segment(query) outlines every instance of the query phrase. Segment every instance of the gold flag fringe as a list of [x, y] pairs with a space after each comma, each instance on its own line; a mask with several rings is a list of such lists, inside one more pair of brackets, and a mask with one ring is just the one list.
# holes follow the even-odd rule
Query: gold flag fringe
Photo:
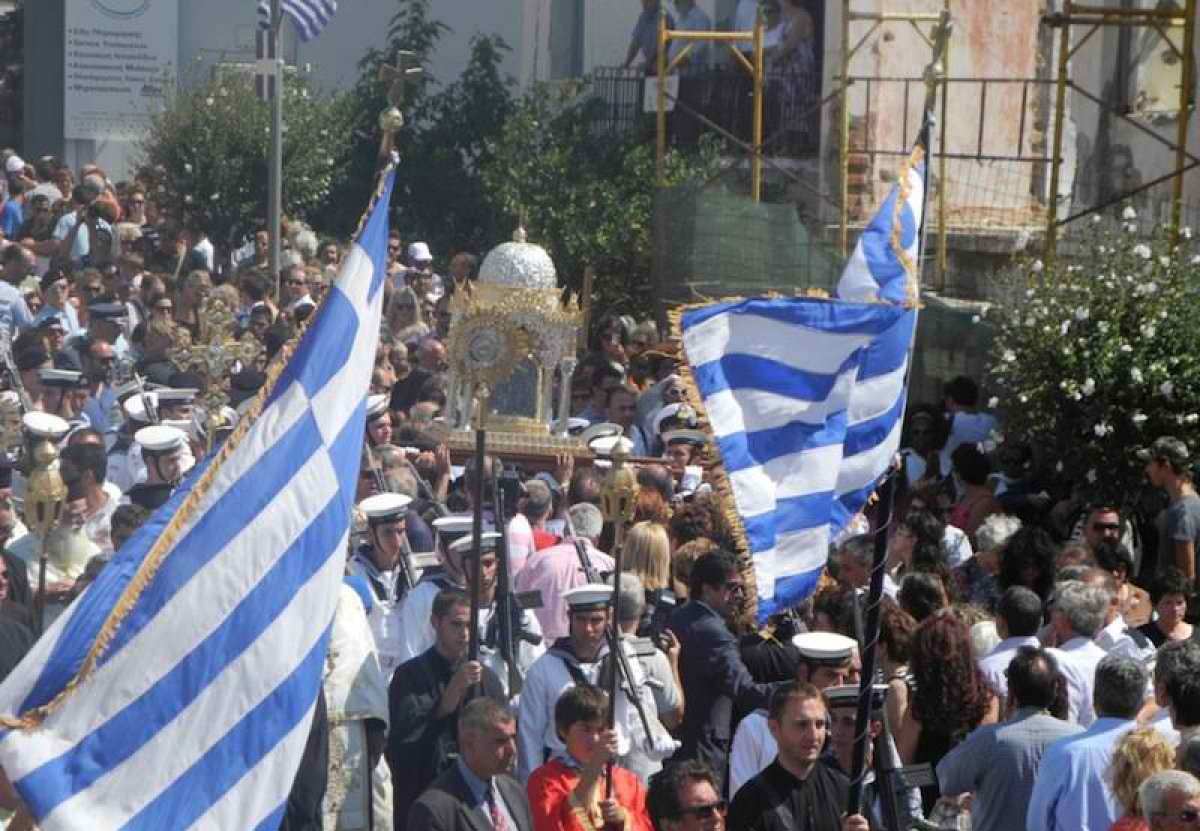
[[[757, 616], [757, 581], [750, 546], [721, 453], [691, 368], [682, 334], [681, 318], [687, 311], [705, 308], [718, 301], [708, 300], [702, 302], [687, 304], [669, 309], [667, 315], [672, 337], [679, 341], [682, 354], [685, 359], [680, 365], [679, 373], [689, 400], [697, 410], [701, 428], [711, 436], [709, 446], [716, 460], [710, 471], [711, 483], [718, 497], [722, 515], [738, 548], [738, 561], [747, 589], [745, 596], [751, 619]], [[738, 303], [748, 298], [721, 298], [720, 303]]]
[[[228, 458], [239, 446], [260, 414], [266, 401], [304, 334], [324, 310], [324, 297], [321, 304], [277, 354], [267, 369], [266, 378], [249, 409], [223, 444], [212, 462], [170, 520], [109, 614], [76, 674], [50, 702], [21, 714], [17, 717], [0, 715], [0, 726], [20, 730], [35, 730], [50, 715], [60, 708], [68, 698], [91, 678], [120, 627], [160, 568], [167, 554], [171, 551], [183, 528], [193, 517]], [[381, 172], [369, 205], [359, 222], [354, 238], [358, 237], [383, 194], [388, 176], [395, 167], [395, 160]]]

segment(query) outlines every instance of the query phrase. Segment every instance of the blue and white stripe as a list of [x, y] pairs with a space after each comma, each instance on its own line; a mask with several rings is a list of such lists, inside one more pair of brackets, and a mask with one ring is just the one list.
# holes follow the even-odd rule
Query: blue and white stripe
[[[365, 398], [379, 331], [392, 178], [341, 272], [273, 389], [261, 415], [217, 468], [158, 569], [115, 631], [93, 674], [52, 709], [38, 730], [6, 730], [0, 737], [0, 762], [42, 829], [277, 829], [307, 738], [323, 671], [328, 632], [339, 593], [363, 436]], [[75, 676], [117, 602], [160, 535], [212, 463], [199, 465], [163, 507], [126, 543], [93, 585], [57, 620], [0, 688], [0, 712], [14, 716], [52, 701]]]
[[[922, 149], [918, 147], [902, 171], [901, 177], [861, 235], [840, 279], [836, 293], [840, 299], [857, 302], [915, 303], [916, 299], [915, 275], [909, 265], [919, 263], [919, 239], [924, 201], [925, 166]], [[899, 252], [894, 241], [899, 241]]]
[[[280, 8], [283, 14], [292, 20], [302, 41], [307, 42], [317, 37], [337, 11], [337, 0], [281, 0]], [[257, 8], [260, 28], [268, 30], [271, 26], [271, 0], [259, 0]]]

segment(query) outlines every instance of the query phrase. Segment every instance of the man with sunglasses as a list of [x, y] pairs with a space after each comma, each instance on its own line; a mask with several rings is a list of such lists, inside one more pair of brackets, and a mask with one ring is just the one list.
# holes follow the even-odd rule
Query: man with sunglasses
[[709, 765], [719, 778], [723, 791], [734, 726], [733, 715], [735, 707], [743, 713], [765, 708], [777, 684], [756, 684], [740, 656], [737, 640], [727, 623], [742, 603], [745, 586], [735, 558], [730, 552], [719, 550], [701, 556], [692, 567], [689, 590], [690, 600], [673, 613], [669, 625], [681, 644], [680, 665], [681, 686], [687, 691], [687, 704], [678, 737], [683, 744], [675, 759], [698, 759]]

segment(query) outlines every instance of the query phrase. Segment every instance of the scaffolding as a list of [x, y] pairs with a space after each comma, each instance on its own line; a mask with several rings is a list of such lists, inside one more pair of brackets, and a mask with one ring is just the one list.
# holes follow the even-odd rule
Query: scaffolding
[[[672, 30], [667, 27], [667, 15], [665, 4], [659, 16], [657, 57], [657, 75], [656, 129], [657, 137], [657, 180], [660, 188], [665, 184], [668, 100], [676, 97], [669, 94], [668, 88], [672, 74], [689, 55], [697, 42], [723, 43], [727, 46], [737, 65], [749, 73], [752, 79], [752, 138], [750, 147], [751, 159], [751, 197], [754, 202], [760, 202], [762, 197], [764, 123], [763, 112], [765, 69], [763, 20], [760, 13], [751, 32], [697, 31]], [[674, 42], [684, 42], [683, 48], [672, 58], [668, 55], [670, 46]], [[737, 43], [752, 43], [750, 60], [737, 47]]]
[[[1063, 0], [1062, 12], [1043, 16], [1046, 26], [1059, 29], [1059, 39], [1051, 162], [1051, 177], [1048, 205], [1044, 257], [1048, 263], [1054, 259], [1059, 229], [1069, 222], [1099, 211], [1167, 181], [1172, 181], [1171, 219], [1172, 233], [1177, 244], [1181, 227], [1185, 173], [1200, 164], [1200, 159], [1187, 152], [1187, 133], [1193, 100], [1195, 19], [1197, 0], [1185, 0], [1183, 9], [1173, 4], [1161, 4], [1153, 8], [1112, 8]], [[1174, 153], [1174, 166], [1170, 172], [1066, 217], [1059, 218], [1059, 209], [1066, 98], [1068, 88], [1096, 104], [1104, 111], [1119, 118], [1169, 148]], [[1129, 113], [1109, 107], [1101, 97], [1083, 88], [1070, 78], [1070, 59], [1102, 28], [1111, 26], [1149, 28], [1155, 30], [1181, 64], [1179, 90], [1176, 140], [1172, 142], [1132, 118]], [[1170, 36], [1170, 31], [1183, 29], [1183, 46], [1177, 46]], [[1089, 27], [1073, 46], [1072, 31], [1075, 26]]]

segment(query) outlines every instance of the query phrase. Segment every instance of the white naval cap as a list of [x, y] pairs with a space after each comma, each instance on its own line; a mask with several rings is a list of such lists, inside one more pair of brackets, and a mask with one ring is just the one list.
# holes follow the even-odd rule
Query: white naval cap
[[193, 401], [198, 394], [199, 390], [194, 388], [158, 388], [154, 393], [157, 397], [158, 402], [163, 403], [189, 403]]
[[708, 442], [708, 437], [703, 431], [694, 429], [679, 429], [665, 432], [660, 436], [666, 445], [681, 443], [696, 446], [705, 446]]
[[49, 368], [43, 368], [38, 371], [40, 384], [47, 387], [66, 389], [74, 389], [79, 388], [83, 377], [81, 372], [67, 369]]
[[450, 515], [448, 516], [440, 517], [433, 520], [432, 524], [434, 528], [440, 535], [449, 536], [464, 534], [468, 533], [472, 530], [473, 524], [473, 517], [469, 515]]
[[[453, 541], [448, 547], [449, 551], [465, 556], [470, 555], [474, 547], [474, 534], [467, 534]], [[481, 553], [487, 553], [495, 550], [497, 542], [502, 535], [497, 532], [483, 532], [480, 537], [480, 547]]]
[[146, 412], [146, 401], [157, 410], [158, 404], [158, 392], [149, 392], [144, 395], [135, 394], [128, 398], [122, 405], [126, 415], [130, 420], [143, 423], [150, 423], [150, 418]]
[[22, 417], [22, 424], [25, 431], [34, 436], [55, 441], [62, 439], [70, 429], [70, 424], [59, 416], [38, 411], [27, 412]]
[[[846, 685], [827, 688], [824, 692], [829, 707], [836, 708], [856, 707], [858, 702], [860, 689], [858, 685]], [[883, 707], [888, 689], [887, 685], [875, 683], [872, 687], [872, 710], [879, 710]]]
[[591, 583], [579, 586], [564, 592], [562, 596], [571, 610], [578, 611], [607, 608], [611, 603], [613, 596], [613, 586], [599, 583]]
[[622, 435], [624, 431], [620, 425], [609, 422], [599, 422], [590, 426], [583, 430], [579, 437], [585, 446], [590, 446], [595, 441], [603, 438]]
[[614, 436], [607, 436], [596, 439], [589, 443], [589, 447], [595, 454], [603, 456], [611, 456], [615, 454], [619, 446], [625, 454], [631, 454], [634, 446], [633, 442], [628, 438], [621, 435]]
[[853, 639], [836, 633], [826, 632], [806, 632], [795, 635], [791, 640], [806, 662], [821, 664], [840, 665], [850, 660], [858, 644]]
[[367, 420], [371, 421], [384, 415], [388, 412], [389, 396], [385, 394], [374, 394], [367, 397], [366, 416]]
[[653, 419], [653, 427], [656, 434], [663, 434], [663, 424], [672, 418], [680, 422], [679, 427], [695, 427], [698, 417], [695, 409], [685, 402], [664, 405], [658, 410]]
[[374, 524], [383, 522], [387, 520], [404, 516], [413, 499], [403, 495], [389, 492], [375, 495], [367, 498], [358, 503], [358, 508], [367, 518], [370, 523]]
[[578, 417], [568, 417], [567, 422], [567, 430], [568, 434], [574, 436], [581, 435], [586, 428], [591, 424], [587, 419]]
[[186, 434], [176, 427], [164, 425], [152, 425], [138, 430], [135, 434], [135, 440], [144, 452], [157, 453], [168, 453], [186, 447]]

